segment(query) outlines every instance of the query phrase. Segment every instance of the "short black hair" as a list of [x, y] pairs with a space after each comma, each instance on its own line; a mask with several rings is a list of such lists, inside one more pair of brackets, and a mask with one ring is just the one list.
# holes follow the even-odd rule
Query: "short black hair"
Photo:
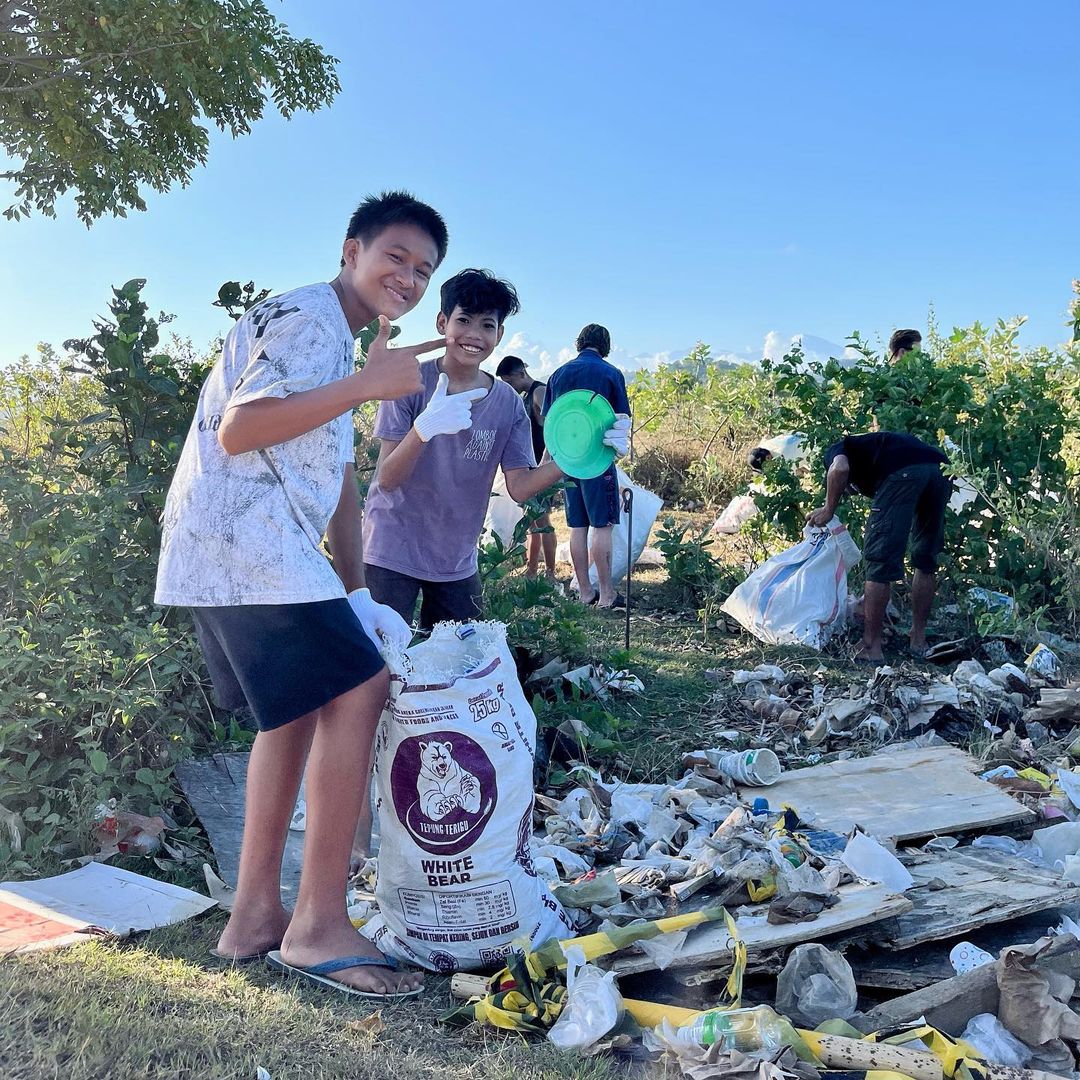
[[773, 457], [772, 452], [763, 447], [755, 447], [749, 451], [747, 459], [751, 469], [757, 472], [762, 472], [764, 468], [765, 463]]
[[[448, 245], [448, 231], [444, 220], [438, 212], [406, 191], [385, 191], [377, 195], [369, 195], [362, 201], [351, 216], [344, 239], [357, 239], [366, 245], [391, 226], [399, 224], [413, 225], [429, 234], [437, 248], [437, 266], [445, 258]], [[346, 265], [342, 259], [341, 266]]]
[[576, 346], [579, 352], [588, 349], [593, 349], [602, 357], [607, 357], [611, 349], [611, 343], [609, 331], [600, 324], [587, 324], [579, 333], [576, 340]]
[[901, 350], [913, 350], [917, 343], [921, 343], [922, 337], [921, 333], [915, 329], [901, 329], [895, 331], [889, 339], [888, 348], [890, 358], [895, 356]]
[[496, 313], [499, 325], [520, 310], [520, 302], [514, 286], [509, 282], [495, 277], [489, 270], [468, 268], [448, 279], [442, 286], [440, 292], [440, 312], [448, 318], [457, 306], [468, 315], [478, 315], [492, 311]]
[[523, 371], [527, 369], [523, 360], [517, 356], [507, 355], [500, 361], [496, 370], [496, 376], [500, 378], [510, 375], [519, 370]]

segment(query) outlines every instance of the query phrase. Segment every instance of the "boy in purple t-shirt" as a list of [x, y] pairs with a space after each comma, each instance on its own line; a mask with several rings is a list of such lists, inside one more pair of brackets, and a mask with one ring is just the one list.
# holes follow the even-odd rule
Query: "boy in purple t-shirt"
[[365, 505], [364, 538], [366, 578], [372, 597], [412, 622], [418, 596], [422, 598], [419, 626], [429, 630], [438, 620], [472, 621], [481, 615], [481, 585], [477, 569], [477, 550], [497, 468], [502, 466], [509, 496], [520, 504], [561, 480], [565, 474], [552, 461], [537, 467], [533, 453], [530, 422], [519, 396], [506, 384], [479, 369], [503, 337], [505, 319], [520, 309], [514, 287], [483, 270], [467, 269], [442, 285], [437, 326], [448, 342], [444, 356], [420, 365], [423, 388], [419, 393], [380, 404], [374, 432], [382, 444], [375, 478]]

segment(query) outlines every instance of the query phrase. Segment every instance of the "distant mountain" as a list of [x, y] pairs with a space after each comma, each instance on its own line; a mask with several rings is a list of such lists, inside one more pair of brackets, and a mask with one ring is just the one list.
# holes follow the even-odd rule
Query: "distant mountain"
[[[723, 369], [746, 363], [760, 363], [762, 359], [779, 360], [801, 341], [804, 356], [809, 361], [824, 361], [831, 357], [850, 363], [858, 356], [852, 350], [814, 335], [804, 334], [787, 335], [777, 331], [768, 331], [760, 348], [737, 350], [714, 348], [710, 349], [710, 363]], [[489, 365], [493, 370], [503, 355], [516, 355], [523, 359], [534, 377], [544, 380], [558, 367], [573, 358], [574, 352], [566, 347], [554, 353], [519, 330], [492, 358]], [[627, 374], [642, 370], [655, 370], [663, 366], [674, 366], [681, 371], [688, 368], [687, 359], [694, 347], [671, 349], [653, 353], [630, 353], [616, 343], [609, 359]]]

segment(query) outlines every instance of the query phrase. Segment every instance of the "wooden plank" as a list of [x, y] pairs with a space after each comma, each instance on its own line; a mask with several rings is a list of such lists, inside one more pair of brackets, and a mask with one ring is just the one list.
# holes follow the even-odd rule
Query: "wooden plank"
[[739, 786], [739, 793], [747, 802], [763, 794], [775, 810], [785, 804], [794, 807], [805, 820], [843, 834], [857, 825], [878, 839], [899, 841], [944, 834], [951, 834], [1034, 820], [1035, 815], [1010, 796], [973, 774], [978, 765], [970, 755], [954, 747], [931, 747], [871, 755], [867, 758], [843, 760], [786, 773], [778, 783], [767, 788]]
[[[963, 936], [981, 928], [1061, 906], [1080, 898], [1076, 887], [1062, 882], [1059, 875], [1035, 866], [1019, 858], [988, 850], [965, 848], [945, 854], [921, 854], [905, 860], [916, 884], [904, 894], [914, 903], [912, 909], [898, 917], [894, 926], [869, 936], [893, 949], [908, 949], [927, 942]], [[945, 883], [945, 888], [932, 888], [930, 882]]]
[[[736, 922], [740, 938], [746, 943], [748, 955], [765, 950], [785, 948], [806, 941], [815, 941], [834, 934], [903, 914], [911, 908], [911, 901], [891, 893], [884, 885], [855, 885], [843, 886], [839, 891], [841, 902], [822, 913], [815, 919], [799, 923], [771, 925], [766, 922], [767, 902], [742, 908]], [[725, 925], [720, 922], [708, 924], [691, 931], [681, 950], [672, 962], [668, 970], [690, 966], [702, 966], [731, 960], [730, 939]], [[643, 954], [631, 955], [628, 951], [618, 955], [610, 967], [622, 975], [655, 969], [655, 961]]]
[[[999, 1003], [997, 976], [999, 964], [995, 962], [879, 1005], [867, 1012], [851, 1018], [852, 1025], [866, 1033], [899, 1027], [924, 1017], [927, 1023], [951, 1036], [959, 1036], [972, 1016], [986, 1012], [996, 1014]], [[1073, 979], [1080, 978], [1080, 944], [1068, 934], [1056, 939], [1049, 949], [1036, 960], [1036, 970], [1059, 972]], [[1023, 942], [1023, 937], [1013, 944]]]

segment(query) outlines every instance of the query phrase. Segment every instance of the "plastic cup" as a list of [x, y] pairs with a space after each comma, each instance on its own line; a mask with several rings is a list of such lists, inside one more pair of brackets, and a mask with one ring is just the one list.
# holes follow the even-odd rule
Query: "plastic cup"
[[707, 757], [716, 769], [740, 783], [750, 786], [768, 786], [778, 782], [782, 772], [781, 764], [775, 753], [767, 748], [749, 750], [709, 753]]

